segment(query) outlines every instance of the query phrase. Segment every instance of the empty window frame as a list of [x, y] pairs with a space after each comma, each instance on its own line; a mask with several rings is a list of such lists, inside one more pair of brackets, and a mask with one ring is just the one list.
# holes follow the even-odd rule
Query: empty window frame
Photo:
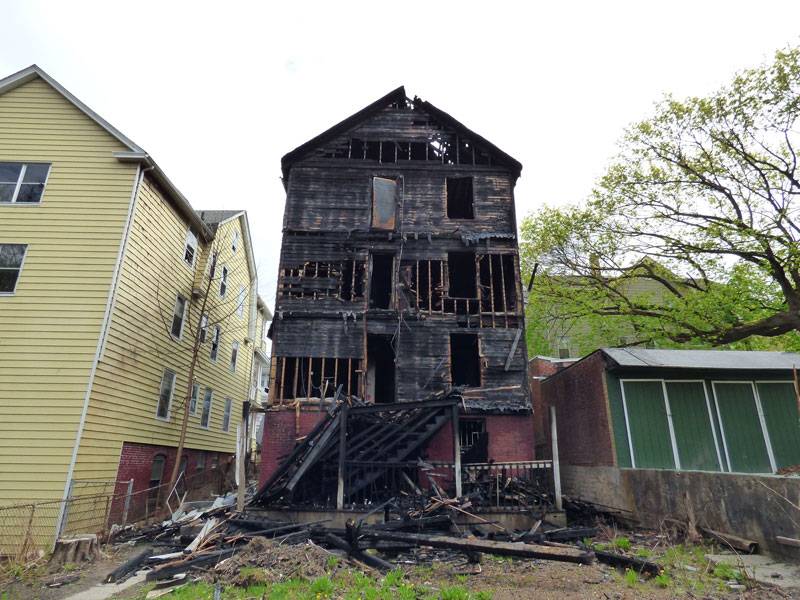
[[230, 425], [232, 406], [232, 401], [230, 398], [226, 398], [224, 408], [222, 423], [222, 431], [229, 432]]
[[475, 254], [472, 252], [450, 252], [448, 255], [448, 296], [452, 298], [477, 298]]
[[375, 229], [391, 231], [395, 229], [398, 186], [398, 180], [381, 177], [373, 177], [372, 182], [372, 216], [371, 227]]
[[156, 415], [158, 419], [168, 420], [170, 416], [171, 403], [173, 398], [176, 376], [175, 372], [169, 369], [165, 369], [161, 382], [159, 395], [157, 405]]
[[212, 337], [210, 352], [210, 359], [213, 363], [217, 360], [219, 348], [221, 340], [221, 329], [219, 325], [215, 325]]
[[385, 309], [390, 309], [392, 302], [393, 275], [394, 257], [392, 254], [384, 254], [376, 253], [371, 255], [372, 261], [372, 266], [370, 280], [370, 291], [369, 304], [370, 308]]
[[233, 341], [231, 347], [231, 355], [230, 360], [229, 369], [232, 373], [236, 372], [239, 348], [239, 341]]
[[34, 163], [0, 162], [0, 204], [40, 204], [50, 168], [50, 163]]
[[184, 262], [190, 267], [194, 267], [197, 250], [197, 245], [198, 243], [197, 238], [193, 231], [189, 229], [186, 234], [184, 253]]
[[0, 295], [10, 295], [15, 293], [16, 287], [20, 277], [27, 250], [27, 244], [0, 244]]
[[473, 177], [448, 177], [446, 180], [446, 211], [448, 219], [474, 219], [474, 208]]
[[479, 267], [481, 308], [481, 312], [496, 315], [515, 314], [517, 310], [517, 274], [515, 254], [481, 254], [478, 259]]
[[400, 282], [406, 291], [409, 304], [418, 310], [431, 313], [443, 311], [443, 304], [445, 272], [445, 262], [441, 260], [411, 260], [402, 262], [400, 270]]
[[189, 413], [192, 415], [196, 415], [199, 397], [200, 384], [194, 383], [192, 387], [191, 398], [190, 396]]
[[486, 424], [484, 419], [461, 419], [459, 422], [459, 436], [462, 464], [484, 463], [488, 461], [488, 433], [486, 430]]
[[450, 335], [450, 361], [451, 381], [453, 386], [480, 387], [481, 383], [481, 367], [479, 351], [479, 342], [477, 334], [465, 334], [459, 333]]
[[279, 296], [286, 298], [308, 298], [312, 299], [335, 298], [349, 302], [360, 300], [364, 298], [365, 261], [353, 259], [339, 262], [310, 261], [295, 267], [283, 267], [279, 281]]
[[[328, 158], [377, 161], [390, 164], [396, 162], [412, 160], [417, 161], [429, 161], [446, 164], [483, 165], [493, 164], [488, 153], [474, 145], [473, 141], [445, 132], [437, 132], [433, 138], [415, 141], [406, 140], [402, 141], [367, 141], [357, 138], [340, 141], [323, 150], [323, 157]], [[440, 129], [438, 124], [428, 123], [434, 127]]]
[[239, 317], [242, 317], [244, 313], [246, 297], [246, 290], [244, 286], [240, 286], [239, 291], [237, 297], [237, 305], [236, 312]]
[[361, 375], [361, 361], [355, 358], [307, 357], [280, 357], [276, 358], [276, 399], [285, 400], [318, 397], [323, 390], [326, 397], [334, 397], [336, 389], [342, 386], [341, 394], [347, 396], [360, 395]]
[[171, 335], [177, 340], [181, 340], [184, 325], [187, 305], [187, 301], [181, 294], [177, 295], [173, 313], [173, 318], [170, 331]]
[[213, 393], [212, 389], [207, 387], [204, 395], [201, 415], [200, 424], [201, 427], [207, 429], [209, 425], [212, 405]]
[[224, 297], [226, 295], [228, 280], [228, 270], [227, 266], [223, 266], [221, 271], [219, 287], [219, 293], [220, 297]]

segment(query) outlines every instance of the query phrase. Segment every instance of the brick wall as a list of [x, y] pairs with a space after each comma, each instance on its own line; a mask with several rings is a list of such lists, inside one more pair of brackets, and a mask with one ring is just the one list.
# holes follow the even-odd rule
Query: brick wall
[[[485, 428], [489, 435], [488, 455], [490, 460], [495, 462], [528, 461], [534, 458], [532, 419], [532, 415], [487, 415], [480, 418], [485, 419]], [[453, 462], [453, 443], [452, 424], [448, 421], [431, 439], [427, 445], [425, 452], [426, 457], [431, 460], [446, 461]]]
[[[130, 479], [134, 479], [133, 492], [128, 521], [143, 517], [146, 510], [147, 490], [150, 486], [154, 458], [160, 454], [166, 457], [161, 483], [168, 484], [174, 466], [177, 451], [175, 447], [124, 442], [117, 474], [117, 497], [111, 508], [112, 522], [118, 521], [122, 514], [127, 483]], [[185, 449], [183, 454], [187, 456], [187, 465], [185, 473], [188, 494], [187, 499], [202, 499], [223, 491], [224, 482], [230, 476], [235, 458], [234, 454], [190, 449]], [[205, 468], [198, 468], [201, 463], [201, 455], [205, 456]]]
[[[604, 383], [605, 364], [602, 353], [597, 352], [541, 381], [541, 395], [540, 410], [545, 413], [550, 405], [556, 405], [558, 428], [559, 456], [562, 465], [607, 465], [612, 467], [615, 463], [609, 412]], [[550, 446], [549, 419], [543, 434], [548, 449]]]
[[549, 405], [543, 397], [542, 386], [543, 379], [560, 371], [574, 363], [576, 359], [557, 359], [546, 357], [535, 357], [528, 362], [528, 370], [533, 409], [533, 427], [534, 455], [536, 459], [551, 459], [551, 451], [549, 441], [550, 420], [549, 415]]
[[298, 420], [295, 410], [291, 408], [268, 411], [265, 416], [261, 457], [259, 484], [263, 485], [285, 458], [294, 449], [297, 438], [308, 434], [326, 414], [316, 409], [308, 411], [300, 411]]

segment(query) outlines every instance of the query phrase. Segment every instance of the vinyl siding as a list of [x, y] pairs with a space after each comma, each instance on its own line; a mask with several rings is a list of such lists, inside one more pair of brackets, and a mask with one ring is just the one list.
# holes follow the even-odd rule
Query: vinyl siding
[[0, 161], [52, 163], [41, 205], [0, 205], [0, 243], [26, 243], [29, 247], [14, 296], [0, 296], [0, 505], [43, 499], [61, 499], [67, 472], [130, 203], [136, 167], [120, 163], [111, 154], [126, 148], [38, 77], [0, 96]]
[[[230, 271], [226, 296], [220, 299], [218, 281], [212, 283], [207, 310], [211, 324], [206, 342], [201, 346], [194, 379], [201, 385], [197, 412], [190, 416], [186, 448], [235, 453], [236, 428], [241, 419], [242, 402], [247, 401], [252, 367], [252, 345], [246, 344], [250, 314], [250, 275], [247, 264], [247, 249], [239, 218], [223, 224], [211, 245], [199, 243], [194, 270], [183, 261], [187, 224], [153, 182], [145, 177], [137, 196], [131, 232], [122, 265], [109, 334], [96, 377], [76, 470], [76, 478], [115, 479], [123, 442], [178, 446], [183, 403], [187, 390], [193, 340], [200, 316], [202, 299], [188, 303], [182, 337], [176, 341], [169, 334], [176, 294], [191, 300], [193, 289], [207, 289], [207, 264], [212, 248], [221, 252], [217, 276], [225, 263]], [[162, 376], [166, 367], [177, 374], [169, 420], [155, 418]], [[202, 400], [206, 386], [214, 391], [209, 429], [200, 428]], [[213, 322], [220, 320], [222, 335], [217, 363], [209, 359]], [[226, 397], [234, 401], [229, 432], [221, 430]], [[236, 374], [228, 370], [232, 341], [240, 343]], [[247, 292], [244, 314], [239, 318], [235, 307], [240, 284]], [[239, 248], [234, 255], [229, 245], [234, 231], [239, 231]]]

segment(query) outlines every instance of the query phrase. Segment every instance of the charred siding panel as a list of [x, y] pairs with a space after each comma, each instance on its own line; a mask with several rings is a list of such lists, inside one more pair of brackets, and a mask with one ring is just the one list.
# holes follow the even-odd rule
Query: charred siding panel
[[333, 231], [368, 230], [370, 215], [370, 175], [362, 169], [325, 169], [297, 166], [292, 170], [289, 197], [286, 204], [285, 227], [289, 229], [302, 230]]
[[344, 358], [359, 358], [363, 357], [364, 339], [363, 323], [354, 323], [352, 319], [346, 323], [341, 319], [316, 318], [311, 327], [308, 319], [287, 319], [276, 319], [273, 323], [274, 352], [276, 356]]

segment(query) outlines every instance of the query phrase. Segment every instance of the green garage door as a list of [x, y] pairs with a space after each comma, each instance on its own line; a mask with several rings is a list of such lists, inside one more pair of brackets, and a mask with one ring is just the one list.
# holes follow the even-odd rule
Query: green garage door
[[666, 386], [681, 469], [692, 470], [719, 471], [720, 466], [706, 399], [703, 382], [667, 382]]
[[668, 422], [661, 381], [642, 381], [626, 380], [622, 382], [632, 447], [635, 468], [675, 469]]
[[752, 386], [750, 382], [742, 383], [714, 382], [714, 388], [731, 471], [749, 473], [772, 473], [771, 464], [758, 413]]
[[777, 468], [800, 464], [800, 418], [794, 386], [791, 382], [757, 382], [756, 384]]

